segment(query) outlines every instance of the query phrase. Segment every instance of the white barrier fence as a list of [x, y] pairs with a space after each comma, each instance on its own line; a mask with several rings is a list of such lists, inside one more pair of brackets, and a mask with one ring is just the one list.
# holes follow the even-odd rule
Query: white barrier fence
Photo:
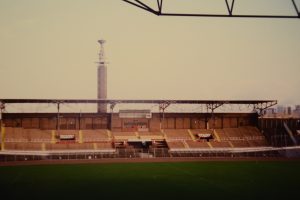
[[120, 149], [109, 151], [50, 151], [46, 152], [40, 151], [0, 151], [0, 162], [18, 161], [47, 160], [93, 160], [105, 158], [142, 158], [140, 159], [158, 158], [183, 157], [187, 157], [191, 158], [195, 157], [199, 158], [200, 157], [207, 158], [212, 157], [229, 158], [252, 157], [300, 157], [300, 146], [293, 147], [289, 147], [275, 148], [271, 147], [257, 148], [241, 148], [237, 149], [229, 148], [209, 149], [211, 150], [203, 149], [172, 149], [170, 150], [165, 148], [147, 149]]

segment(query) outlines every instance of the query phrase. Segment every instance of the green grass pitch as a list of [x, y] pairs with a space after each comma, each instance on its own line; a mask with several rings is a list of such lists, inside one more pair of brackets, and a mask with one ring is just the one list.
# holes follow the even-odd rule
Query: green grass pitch
[[300, 161], [261, 161], [257, 162], [253, 161], [231, 161], [221, 162], [212, 161], [208, 162], [155, 163], [82, 164], [78, 165], [51, 165], [29, 166], [0, 167], [0, 182], [1, 199], [116, 199], [208, 199], [290, 199], [294, 197], [300, 196]]

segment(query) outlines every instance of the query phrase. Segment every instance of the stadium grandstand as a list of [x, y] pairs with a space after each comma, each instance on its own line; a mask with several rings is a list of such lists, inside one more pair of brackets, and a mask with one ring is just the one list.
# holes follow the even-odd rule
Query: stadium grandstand
[[[52, 159], [63, 158], [73, 159], [84, 158], [98, 158], [107, 157], [112, 158], [129, 157], [145, 157], [149, 158], [158, 157], [205, 157], [220, 156], [224, 157], [247, 156], [286, 156], [287, 149], [297, 149], [299, 141], [300, 119], [280, 119], [264, 118], [262, 114], [265, 109], [275, 105], [277, 101], [270, 100], [246, 101], [215, 101], [193, 100], [80, 100], [26, 99], [2, 99], [1, 120], [1, 160], [18, 159], [43, 159], [48, 158]], [[102, 113], [96, 112], [84, 113], [60, 112], [61, 105], [76, 104], [105, 104], [110, 107], [110, 112]], [[7, 112], [5, 107], [13, 104], [24, 105], [37, 105], [46, 103], [56, 106], [57, 112]], [[193, 105], [206, 107], [206, 112], [166, 112], [171, 105]], [[114, 111], [114, 107], [121, 104], [145, 105], [152, 104], [157, 105], [159, 112], [153, 112], [149, 109], [131, 109]], [[220, 108], [229, 105], [246, 105], [251, 108], [253, 112], [219, 112]]]

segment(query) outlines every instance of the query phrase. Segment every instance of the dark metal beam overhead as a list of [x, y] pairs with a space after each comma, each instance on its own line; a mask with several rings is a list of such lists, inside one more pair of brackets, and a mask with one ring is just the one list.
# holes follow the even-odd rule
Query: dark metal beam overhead
[[294, 8], [294, 11], [291, 11], [291, 15], [265, 14], [267, 15], [249, 14], [235, 14], [233, 11], [236, 11], [236, 9], [234, 10], [234, 5], [239, 1], [237, 0], [232, 0], [231, 3], [227, 0], [224, 1], [224, 9], [225, 7], [227, 11], [228, 12], [224, 14], [212, 13], [196, 13], [198, 14], [190, 13], [172, 13], [164, 12], [163, 9], [163, 0], [157, 0], [157, 8], [153, 8], [149, 6], [141, 0], [121, 0], [123, 1], [134, 6], [154, 14], [158, 16], [176, 16], [197, 17], [221, 17], [248, 18], [280, 18], [284, 19], [291, 18], [296, 18], [300, 19], [300, 12], [298, 7], [294, 0], [288, 0], [286, 1], [291, 3], [293, 8]]
[[260, 115], [262, 114], [264, 110], [277, 104], [277, 100], [132, 100], [100, 99], [0, 99], [0, 103], [5, 109], [5, 105], [14, 104], [52, 104], [57, 105], [57, 112], [59, 115], [59, 109], [61, 104], [110, 104], [111, 110], [111, 114], [115, 105], [120, 104], [159, 104], [160, 110], [164, 112], [165, 108], [172, 104], [193, 105], [203, 105], [207, 107], [207, 112], [211, 112], [213, 115], [214, 110], [224, 105], [251, 105], [256, 112]]

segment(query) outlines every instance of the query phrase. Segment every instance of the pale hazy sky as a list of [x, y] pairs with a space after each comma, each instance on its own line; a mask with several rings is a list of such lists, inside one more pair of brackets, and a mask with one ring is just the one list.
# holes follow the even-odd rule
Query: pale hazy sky
[[[97, 98], [96, 66], [99, 50], [98, 39], [102, 38], [106, 39], [106, 55], [109, 62], [108, 69], [108, 98], [115, 99], [270, 99], [279, 100], [279, 104], [300, 104], [300, 19], [242, 19], [175, 17], [158, 17], [129, 5], [120, 0], [0, 0], [0, 99], [15, 98]], [[190, 0], [183, 4], [179, 1], [168, 0], [168, 11], [195, 10], [199, 8], [206, 12], [206, 8], [215, 9], [219, 12], [225, 12], [226, 8], [221, 0]], [[294, 12], [289, 0], [255, 0], [260, 3], [258, 14], [265, 10], [268, 2], [275, 1], [272, 11], [285, 14]], [[254, 0], [237, 0], [236, 5], [242, 13], [250, 14], [255, 7]], [[300, 0], [296, 1], [300, 8]]]

